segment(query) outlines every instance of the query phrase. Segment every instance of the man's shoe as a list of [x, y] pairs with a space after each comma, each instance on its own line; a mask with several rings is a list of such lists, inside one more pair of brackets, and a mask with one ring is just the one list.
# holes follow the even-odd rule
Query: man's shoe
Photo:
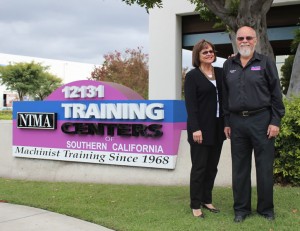
[[262, 216], [266, 219], [270, 221], [271, 221], [275, 220], [275, 216], [272, 214], [264, 214], [260, 215]]
[[239, 222], [243, 222], [246, 218], [247, 215], [235, 215], [234, 222], [239, 223]]

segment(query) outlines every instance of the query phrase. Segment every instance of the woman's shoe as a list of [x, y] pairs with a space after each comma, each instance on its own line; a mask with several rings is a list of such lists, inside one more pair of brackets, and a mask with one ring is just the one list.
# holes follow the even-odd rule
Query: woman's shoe
[[204, 208], [210, 211], [211, 212], [215, 213], [219, 213], [221, 211], [219, 209], [213, 208], [209, 208], [206, 204], [202, 204], [203, 208]]
[[197, 215], [194, 214], [198, 214], [196, 212], [198, 209], [192, 209], [193, 216], [198, 218], [202, 218], [203, 220], [204, 216], [204, 215], [200, 209], [199, 210], [201, 211], [201, 214]]

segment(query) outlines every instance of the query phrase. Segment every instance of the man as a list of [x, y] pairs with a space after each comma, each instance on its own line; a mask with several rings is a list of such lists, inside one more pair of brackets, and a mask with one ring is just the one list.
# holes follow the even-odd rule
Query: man
[[273, 187], [274, 138], [279, 134], [280, 122], [285, 113], [276, 65], [269, 57], [260, 54], [255, 51], [255, 47], [257, 43], [256, 33], [254, 29], [247, 26], [242, 26], [236, 33], [236, 40], [239, 53], [234, 57], [228, 59], [224, 64], [224, 79], [223, 106], [225, 117], [225, 126], [224, 130], [226, 137], [231, 139], [233, 192], [234, 202], [235, 222], [242, 222], [251, 212], [251, 168], [252, 152], [254, 149], [254, 154], [256, 166], [257, 186], [257, 213], [269, 220], [274, 220]]

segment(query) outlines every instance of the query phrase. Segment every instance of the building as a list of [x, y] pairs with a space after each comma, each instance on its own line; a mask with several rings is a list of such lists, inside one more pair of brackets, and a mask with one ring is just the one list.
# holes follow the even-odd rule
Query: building
[[[49, 66], [49, 72], [54, 75], [61, 78], [64, 84], [68, 83], [73, 81], [86, 79], [89, 77], [95, 66], [95, 64], [81, 63], [62, 60], [47, 59], [34, 57], [6, 54], [0, 53], [0, 65], [3, 66], [7, 65], [10, 63], [30, 62], [34, 61], [35, 63], [39, 63], [44, 66]], [[7, 109], [11, 108], [12, 104], [12, 101], [18, 100], [18, 95], [14, 92], [9, 91], [5, 87], [0, 85], [0, 110]]]
[[[201, 38], [207, 39], [215, 44], [218, 51], [218, 55], [226, 59], [232, 52], [231, 43], [226, 32], [212, 27], [213, 23], [201, 21], [198, 15], [194, 12], [195, 6], [191, 4], [188, 0], [163, 0], [163, 8], [157, 8], [150, 10], [149, 19], [149, 34], [150, 38], [149, 57], [149, 99], [181, 99], [181, 79], [182, 57], [183, 50], [191, 50], [194, 44]], [[288, 55], [290, 52], [290, 43], [294, 36], [293, 31], [298, 28], [300, 7], [300, 0], [274, 0], [273, 4], [267, 15], [268, 35], [276, 56], [283, 55]], [[282, 57], [277, 62], [282, 65]], [[167, 90], [165, 86], [168, 86]]]

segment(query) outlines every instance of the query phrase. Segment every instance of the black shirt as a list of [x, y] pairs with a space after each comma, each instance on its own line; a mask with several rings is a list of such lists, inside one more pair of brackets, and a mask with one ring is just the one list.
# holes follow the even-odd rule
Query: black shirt
[[230, 58], [224, 63], [223, 92], [223, 107], [225, 118], [225, 126], [229, 126], [229, 121], [230, 112], [236, 112], [256, 110], [267, 107], [271, 109], [272, 116], [270, 124], [279, 126], [281, 118], [284, 116], [285, 111], [282, 99], [282, 95], [280, 87], [280, 83], [276, 66], [274, 62], [267, 56], [254, 52], [254, 54], [245, 67], [242, 66], [239, 54], [232, 58]]

